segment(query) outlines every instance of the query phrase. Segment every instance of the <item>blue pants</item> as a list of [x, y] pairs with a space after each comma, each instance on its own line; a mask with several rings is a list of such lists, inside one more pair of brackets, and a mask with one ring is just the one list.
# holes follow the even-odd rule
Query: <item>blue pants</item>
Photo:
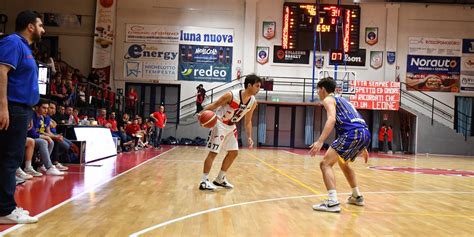
[[16, 171], [20, 166], [25, 156], [25, 149], [28, 125], [32, 115], [32, 110], [30, 106], [8, 102], [9, 118], [9, 126], [7, 130], [0, 130], [0, 216], [5, 216], [10, 214], [16, 207], [16, 203], [14, 198], [14, 194], [16, 189], [16, 183], [15, 179]]
[[157, 126], [155, 126], [153, 137], [153, 143], [154, 147], [160, 147], [161, 143], [162, 133], [164, 128], [160, 128]]

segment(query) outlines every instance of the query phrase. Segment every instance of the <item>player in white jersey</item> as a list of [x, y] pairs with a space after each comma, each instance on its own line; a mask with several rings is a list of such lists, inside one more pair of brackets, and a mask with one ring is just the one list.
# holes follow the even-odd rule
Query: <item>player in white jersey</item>
[[[209, 153], [204, 163], [203, 174], [201, 182], [199, 186], [199, 190], [216, 190], [216, 185], [226, 188], [233, 188], [233, 185], [226, 179], [226, 173], [238, 154], [238, 147], [236, 123], [245, 117], [245, 126], [248, 139], [248, 144], [249, 148], [253, 148], [252, 131], [252, 116], [257, 104], [255, 96], [259, 91], [262, 83], [262, 79], [255, 75], [248, 75], [244, 82], [245, 89], [231, 91], [226, 93], [215, 102], [205, 107], [205, 110], [215, 110], [218, 120], [216, 124], [211, 130], [208, 138], [207, 147]], [[208, 176], [215, 158], [222, 148], [228, 151], [222, 163], [221, 170], [213, 183], [210, 182]]]

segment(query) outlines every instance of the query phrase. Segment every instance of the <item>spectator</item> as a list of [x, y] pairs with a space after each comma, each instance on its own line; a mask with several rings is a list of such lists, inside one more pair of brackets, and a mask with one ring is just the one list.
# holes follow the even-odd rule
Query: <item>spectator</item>
[[383, 123], [379, 130], [378, 139], [378, 151], [380, 152], [384, 151], [384, 147], [386, 132], [386, 125], [387, 124]]
[[31, 118], [31, 107], [39, 101], [38, 78], [38, 69], [31, 50], [30, 45], [40, 40], [42, 35], [45, 33], [40, 15], [36, 12], [27, 10], [19, 13], [15, 22], [15, 29], [16, 33], [10, 35], [0, 40], [0, 156], [2, 160], [0, 164], [0, 224], [18, 224], [36, 223], [38, 218], [29, 216], [29, 213], [18, 207], [14, 197], [16, 186], [15, 173], [20, 166], [25, 155], [26, 135], [28, 128], [28, 123]]
[[388, 149], [388, 153], [393, 153], [392, 148], [392, 144], [393, 134], [392, 125], [389, 125], [387, 131], [387, 135]]
[[103, 126], [105, 127], [107, 123], [107, 116], [106, 118], [107, 113], [106, 109], [102, 108], [101, 110], [100, 108], [100, 113], [98, 117], [97, 116], [97, 121], [99, 126]]
[[141, 139], [140, 128], [140, 127], [138, 123], [138, 119], [136, 118], [135, 117], [132, 124], [128, 124], [126, 127], [126, 131], [127, 135], [131, 137], [133, 139], [134, 143], [135, 150], [138, 150], [138, 142], [140, 137]]
[[54, 114], [53, 119], [59, 124], [65, 124], [68, 119], [68, 117], [65, 113], [66, 110], [64, 106], [63, 105], [59, 105], [58, 108], [57, 113]]
[[66, 119], [66, 124], [71, 125], [78, 125], [74, 123], [76, 122], [74, 121], [76, 121], [73, 115], [73, 112], [74, 110], [72, 106], [68, 106], [66, 109], [65, 117]]
[[127, 111], [131, 114], [133, 115], [135, 113], [135, 109], [137, 101], [138, 101], [138, 97], [137, 93], [133, 87], [131, 87], [127, 95]]
[[[46, 172], [46, 174], [51, 175], [64, 175], [64, 173], [59, 171], [52, 163], [51, 159], [51, 155], [53, 151], [54, 147], [54, 141], [46, 134], [46, 125], [44, 116], [47, 112], [49, 107], [49, 103], [45, 100], [41, 100], [36, 107], [35, 112], [33, 115], [32, 124], [32, 128], [28, 132], [28, 137], [35, 139], [35, 147], [37, 147], [40, 154], [40, 157], [43, 163], [43, 167], [40, 167], [40, 171]], [[24, 171], [28, 173], [28, 169]]]
[[150, 114], [150, 118], [154, 121], [155, 121], [154, 133], [153, 138], [153, 143], [155, 148], [161, 148], [160, 143], [161, 145], [161, 139], [164, 127], [165, 127], [167, 120], [166, 114], [164, 112], [164, 106], [160, 106], [160, 108], [158, 112], [154, 112], [153, 114]]
[[199, 84], [197, 88], [196, 86], [197, 91], [196, 96], [196, 110], [195, 114], [196, 114], [200, 113], [203, 109], [202, 104], [203, 103], [205, 98], [206, 90], [204, 89], [202, 84]]

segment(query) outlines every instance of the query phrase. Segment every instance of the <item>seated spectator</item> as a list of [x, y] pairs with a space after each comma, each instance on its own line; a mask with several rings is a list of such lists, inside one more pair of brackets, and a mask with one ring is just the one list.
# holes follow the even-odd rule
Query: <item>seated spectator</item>
[[[64, 173], [60, 171], [52, 164], [50, 155], [51, 155], [54, 148], [54, 143], [52, 139], [48, 136], [44, 134], [46, 131], [45, 121], [43, 115], [47, 113], [49, 107], [49, 103], [44, 100], [40, 100], [39, 104], [35, 107], [35, 111], [33, 114], [32, 124], [31, 128], [28, 132], [28, 137], [33, 138], [35, 142], [35, 146], [38, 150], [40, 154], [40, 157], [43, 163], [43, 167], [39, 170], [47, 173], [45, 174], [52, 175], [64, 175]], [[27, 168], [25, 171], [29, 173]]]
[[107, 123], [107, 116], [106, 118], [107, 113], [106, 109], [102, 108], [104, 109], [100, 109], [100, 113], [98, 117], [97, 116], [97, 121], [99, 126], [103, 126], [105, 127]]
[[54, 114], [54, 116], [52, 116], [54, 120], [55, 121], [59, 124], [65, 124], [68, 119], [68, 116], [65, 114], [66, 110], [64, 106], [62, 105], [58, 105], [57, 108], [57, 113]]
[[138, 150], [138, 142], [139, 140], [142, 136], [139, 124], [138, 123], [138, 119], [134, 119], [132, 124], [128, 124], [126, 127], [126, 134], [131, 137], [134, 141], [134, 144], [135, 150]]
[[71, 125], [78, 125], [74, 122], [76, 121], [73, 115], [73, 110], [74, 110], [72, 106], [68, 106], [66, 107], [66, 111], [65, 115], [67, 119], [66, 120], [66, 124]]

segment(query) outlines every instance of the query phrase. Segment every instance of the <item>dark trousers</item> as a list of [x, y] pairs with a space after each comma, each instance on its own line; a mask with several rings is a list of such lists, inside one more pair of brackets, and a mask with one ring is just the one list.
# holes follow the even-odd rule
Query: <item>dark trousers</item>
[[7, 130], [0, 130], [0, 216], [5, 216], [10, 214], [16, 207], [16, 203], [14, 198], [14, 194], [16, 189], [16, 182], [15, 177], [16, 171], [20, 166], [23, 161], [25, 154], [25, 146], [29, 121], [31, 120], [32, 110], [30, 106], [13, 103], [9, 102], [8, 108], [9, 110], [9, 126]]
[[201, 112], [203, 109], [202, 103], [196, 102], [196, 113], [195, 111], [196, 114]]
[[379, 143], [378, 147], [378, 151], [384, 151], [384, 141], [380, 141], [379, 139], [378, 145]]
[[162, 134], [163, 130], [163, 128], [159, 128], [158, 126], [155, 126], [154, 133], [154, 137], [153, 135], [154, 139], [154, 147], [159, 147], [161, 143]]

